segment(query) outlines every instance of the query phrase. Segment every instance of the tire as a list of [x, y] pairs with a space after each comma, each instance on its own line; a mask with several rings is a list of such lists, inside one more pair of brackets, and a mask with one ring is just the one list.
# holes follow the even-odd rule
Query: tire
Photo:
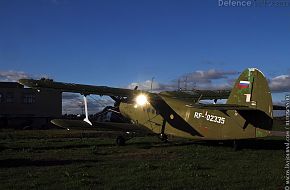
[[160, 134], [159, 137], [161, 140], [161, 141], [166, 142], [168, 142], [168, 138], [166, 134]]

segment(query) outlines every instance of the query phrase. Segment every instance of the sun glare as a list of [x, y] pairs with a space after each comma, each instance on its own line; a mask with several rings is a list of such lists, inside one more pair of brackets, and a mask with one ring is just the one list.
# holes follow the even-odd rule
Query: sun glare
[[142, 106], [144, 106], [147, 102], [148, 104], [148, 100], [146, 95], [142, 94], [141, 94], [136, 97], [136, 101], [137, 105]]

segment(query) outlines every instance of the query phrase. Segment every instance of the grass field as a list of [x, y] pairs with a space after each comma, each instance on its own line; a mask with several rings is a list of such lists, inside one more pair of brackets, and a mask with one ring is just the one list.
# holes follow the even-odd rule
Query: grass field
[[114, 134], [96, 132], [92, 133], [77, 131], [51, 130], [19, 131], [0, 131], [0, 170], [0, 189], [110, 189], [238, 189], [284, 189], [284, 170], [285, 158], [284, 141], [278, 140], [248, 141], [240, 151], [233, 151], [230, 145], [213, 143], [193, 142], [182, 139], [173, 139], [168, 143], [162, 143], [155, 137], [142, 137], [131, 139], [126, 146], [120, 147], [115, 145]]

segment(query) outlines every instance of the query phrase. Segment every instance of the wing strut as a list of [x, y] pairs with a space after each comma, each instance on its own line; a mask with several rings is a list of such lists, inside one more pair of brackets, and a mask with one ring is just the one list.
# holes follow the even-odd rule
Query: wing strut
[[88, 112], [87, 99], [85, 95], [84, 94], [84, 98], [85, 112], [85, 116], [84, 121], [88, 123], [88, 124], [92, 126], [92, 124], [89, 120], [88, 116]]

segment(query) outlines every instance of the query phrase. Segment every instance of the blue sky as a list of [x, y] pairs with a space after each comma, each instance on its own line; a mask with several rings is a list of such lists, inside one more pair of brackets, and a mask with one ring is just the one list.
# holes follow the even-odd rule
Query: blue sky
[[[181, 76], [198, 71], [241, 71], [248, 67], [257, 67], [270, 79], [277, 77], [287, 83], [286, 90], [290, 85], [290, 7], [218, 7], [218, 0], [141, 0], [24, 0], [0, 0], [0, 72], [20, 72], [32, 76], [40, 76], [45, 75], [59, 81], [125, 87], [135, 82], [141, 83], [154, 77], [157, 83], [169, 83]], [[279, 93], [276, 97], [282, 98], [283, 94]], [[229, 79], [235, 76], [230, 76], [222, 79]]]

